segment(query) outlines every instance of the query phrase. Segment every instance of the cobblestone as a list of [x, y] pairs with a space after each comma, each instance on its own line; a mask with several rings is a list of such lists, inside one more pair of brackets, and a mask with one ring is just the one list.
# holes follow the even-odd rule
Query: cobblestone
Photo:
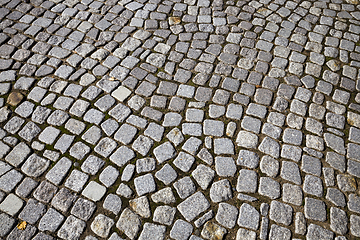
[[[38, 2], [3, 1], [0, 12], [0, 140], [0, 213], [0, 237], [10, 239], [145, 239], [290, 239], [349, 239], [360, 237], [359, 228], [360, 127], [359, 36], [359, 8], [356, 0], [310, 1], [220, 1], [216, 0], [152, 1], [79, 1]], [[28, 224], [24, 230], [17, 229], [15, 223], [25, 220]]]

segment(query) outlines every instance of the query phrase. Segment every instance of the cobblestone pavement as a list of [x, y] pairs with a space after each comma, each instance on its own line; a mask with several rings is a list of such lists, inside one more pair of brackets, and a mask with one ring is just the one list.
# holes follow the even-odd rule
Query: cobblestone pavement
[[9, 240], [96, 239], [184, 240], [219, 239], [251, 240], [255, 239], [286, 240], [294, 239], [339, 240], [360, 238], [360, 61], [360, 3], [356, 0], [241, 0], [237, 1], [215, 0], [64, 0], [32, 0], [28, 3], [17, 0], [0, 0], [0, 238]]

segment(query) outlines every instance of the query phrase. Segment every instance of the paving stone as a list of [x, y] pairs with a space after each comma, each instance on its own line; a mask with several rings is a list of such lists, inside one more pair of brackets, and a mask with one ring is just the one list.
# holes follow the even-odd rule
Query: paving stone
[[21, 196], [19, 197], [27, 197], [37, 186], [38, 184], [39, 183], [31, 178], [27, 177], [20, 183], [15, 191], [16, 195]]
[[102, 214], [100, 214], [96, 216], [91, 225], [91, 228], [94, 233], [101, 237], [106, 237], [109, 235], [111, 227], [114, 225], [114, 220]]
[[73, 203], [75, 202], [76, 198], [76, 196], [70, 192], [70, 191], [65, 188], [62, 188], [54, 197], [51, 202], [52, 206], [58, 210], [62, 211], [63, 212], [68, 212], [68, 211]]
[[283, 161], [282, 164], [280, 175], [283, 179], [290, 181], [296, 184], [300, 185], [302, 182], [299, 169], [297, 165], [298, 164], [292, 163], [294, 162]]
[[259, 150], [264, 153], [269, 155], [275, 158], [278, 158], [280, 154], [280, 148], [279, 144], [275, 141], [268, 137], [265, 137], [259, 146]]
[[15, 195], [14, 194], [10, 194], [1, 202], [0, 206], [0, 210], [6, 213], [11, 216], [13, 216], [19, 212], [23, 205], [23, 200], [22, 200]]
[[246, 203], [243, 203], [240, 208], [238, 221], [237, 222], [240, 227], [243, 227], [255, 230], [257, 230], [259, 226], [260, 215], [256, 209], [250, 205]]
[[173, 162], [174, 165], [178, 168], [184, 172], [188, 172], [192, 166], [195, 160], [195, 158], [189, 154], [182, 152], [181, 151]]
[[175, 153], [175, 149], [174, 148], [170, 142], [166, 142], [162, 144], [154, 149], [153, 152], [159, 164], [163, 163], [163, 162], [168, 160], [174, 157]]
[[22, 166], [21, 169], [25, 174], [31, 177], [38, 177], [42, 175], [48, 168], [50, 164], [50, 162], [49, 161], [45, 159], [40, 157], [34, 153], [35, 154], [30, 155]]
[[[133, 239], [165, 239], [167, 235], [173, 239], [222, 239], [226, 234], [235, 239], [288, 239], [305, 235], [309, 239], [334, 239], [336, 233], [338, 239], [359, 237], [357, 215], [360, 211], [356, 181], [360, 174], [360, 154], [358, 96], [350, 93], [360, 89], [357, 69], [360, 49], [355, 43], [359, 40], [356, 22], [360, 17], [354, 4], [279, 1], [271, 4], [267, 1], [244, 3], [197, 1], [150, 3], [122, 1], [118, 6], [112, 2], [93, 2], [85, 0], [79, 4], [73, 2], [20, 4], [16, 1], [8, 2], [0, 12], [3, 32], [0, 36], [0, 67], [3, 71], [0, 75], [0, 117], [4, 130], [0, 130], [0, 167], [0, 202], [13, 191], [22, 198], [33, 197], [42, 204], [48, 202], [65, 213], [74, 204], [70, 216], [61, 214], [52, 208], [39, 220], [39, 235], [30, 222], [24, 231], [11, 226], [4, 230], [8, 239], [52, 239], [56, 236], [65, 239], [89, 239], [106, 238], [119, 240], [126, 237]], [[237, 165], [240, 166], [236, 189], [238, 199], [254, 206], [258, 204], [263, 215], [259, 235], [252, 228], [234, 230], [235, 208], [230, 207]], [[306, 193], [304, 215], [301, 209], [294, 215], [295, 228], [284, 228], [285, 224], [267, 213], [263, 200], [251, 195], [255, 193], [274, 199], [282, 198], [282, 205], [301, 206]], [[90, 174], [94, 176], [83, 195], [97, 202], [107, 195], [96, 216], [92, 217], [96, 204], [81, 198], [73, 204], [69, 194], [55, 186], [63, 183], [73, 191], [82, 191]], [[158, 224], [144, 223], [139, 219], [151, 217], [149, 206], [156, 201], [159, 214], [170, 211]], [[122, 215], [117, 225], [122, 235], [108, 232], [114, 222], [101, 214], [102, 209], [113, 215]], [[191, 224], [174, 226], [178, 223], [175, 206], [188, 221], [198, 218], [194, 223], [197, 229], [204, 225], [202, 231], [193, 231]], [[184, 189], [184, 201], [178, 204], [170, 185], [179, 193]], [[143, 184], [151, 197], [148, 201], [146, 196], [134, 197]], [[121, 197], [128, 198], [132, 209], [122, 210]], [[209, 200], [220, 202], [216, 216], [210, 208]], [[327, 217], [330, 225], [324, 228], [316, 225], [312, 221], [326, 221]], [[198, 190], [210, 188], [208, 201]], [[72, 161], [60, 155], [68, 152], [75, 160], [71, 173]], [[119, 169], [105, 163], [101, 158], [109, 158]], [[66, 221], [75, 221], [80, 227], [74, 230]], [[311, 52], [307, 63], [303, 50]], [[337, 16], [351, 22], [334, 21]], [[350, 125], [349, 133], [344, 132], [346, 122]], [[233, 209], [228, 215], [222, 205]], [[43, 177], [47, 180], [38, 185], [37, 179]], [[141, 181], [147, 175], [151, 184]], [[259, 180], [256, 170], [259, 166], [261, 171]], [[114, 184], [117, 196], [111, 193]], [[115, 185], [121, 172], [121, 182]], [[350, 213], [344, 214], [346, 204]], [[85, 178], [78, 180], [74, 173]], [[327, 148], [325, 162], [321, 162]], [[280, 225], [269, 224], [269, 219]], [[311, 221], [307, 227], [305, 217]], [[51, 74], [63, 80], [51, 78]], [[284, 217], [292, 218], [292, 212]], [[181, 175], [178, 171], [192, 174]], [[217, 57], [221, 62], [215, 66]], [[94, 177], [105, 186], [94, 181]], [[324, 63], [328, 69], [322, 70]], [[198, 163], [197, 158], [206, 163]]]
[[133, 158], [135, 157], [135, 153], [130, 149], [125, 146], [121, 146], [110, 156], [110, 160], [120, 167], [124, 165]]
[[43, 204], [33, 199], [29, 199], [29, 200], [23, 210], [20, 212], [19, 217], [21, 219], [31, 224], [35, 224], [41, 217], [41, 216], [45, 214], [46, 208]]
[[329, 240], [334, 238], [334, 233], [324, 228], [314, 224], [310, 224], [308, 228], [308, 231], [305, 238], [313, 240], [314, 239], [320, 239], [318, 238], [325, 239], [323, 240], [329, 239]]
[[175, 202], [175, 197], [171, 189], [172, 188], [166, 187], [151, 195], [151, 200], [157, 203], [160, 202], [164, 202], [162, 203], [169, 204]]
[[144, 227], [139, 237], [139, 240], [143, 240], [151, 238], [158, 240], [164, 239], [165, 235], [166, 227], [161, 225], [153, 224], [149, 223], [145, 223], [144, 226]]
[[210, 197], [213, 202], [217, 202], [226, 201], [232, 198], [233, 197], [231, 188], [230, 184], [228, 180], [224, 179], [224, 180], [219, 181], [212, 184], [210, 191]]
[[15, 223], [15, 219], [12, 218], [7, 215], [8, 214], [2, 213], [0, 216], [1, 222], [3, 223], [1, 227], [0, 234], [1, 237], [5, 237], [11, 230], [13, 226]]
[[323, 221], [323, 223], [326, 219], [326, 207], [324, 202], [316, 199], [310, 198], [305, 198], [305, 205], [304, 210], [305, 216], [306, 218], [318, 221]]
[[64, 239], [71, 238], [79, 238], [82, 233], [83, 232], [86, 225], [87, 224], [83, 221], [73, 216], [69, 216], [66, 220], [62, 226], [59, 230], [57, 236]]
[[271, 178], [267, 177], [261, 177], [260, 179], [259, 186], [259, 190], [258, 188], [259, 194], [260, 194], [268, 197], [272, 199], [275, 199], [280, 197], [280, 184], [276, 181]]
[[177, 240], [183, 240], [188, 239], [193, 231], [193, 228], [191, 224], [179, 219], [174, 224], [170, 232], [170, 237]]
[[264, 173], [270, 177], [276, 177], [278, 174], [280, 165], [279, 162], [275, 159], [271, 157], [266, 155], [267, 156], [262, 157], [260, 164], [260, 170]]
[[256, 172], [251, 170], [241, 169], [239, 172], [239, 176], [237, 182], [236, 190], [239, 192], [255, 193], [257, 189], [257, 174]]
[[224, 236], [227, 232], [227, 230], [219, 225], [211, 222], [206, 222], [208, 223], [205, 223], [204, 227], [201, 233], [202, 236], [207, 239], [210, 239], [218, 237], [223, 238]]
[[81, 194], [88, 198], [96, 202], [97, 201], [99, 201], [104, 195], [106, 191], [106, 188], [103, 186], [93, 181], [91, 181], [85, 188]]
[[339, 174], [338, 176], [337, 174], [337, 183], [340, 190], [344, 192], [351, 192], [356, 190], [355, 179], [352, 177], [348, 175]]
[[140, 229], [141, 223], [140, 217], [138, 216], [129, 209], [127, 207], [122, 213], [117, 223], [116, 222], [116, 226], [119, 230], [124, 232], [126, 236], [127, 236], [131, 239], [134, 239]]
[[259, 157], [256, 153], [246, 150], [240, 150], [236, 164], [239, 165], [244, 166], [250, 168], [255, 168], [258, 166], [259, 162]]
[[215, 167], [216, 173], [220, 176], [227, 177], [231, 177], [235, 175], [236, 171], [236, 166], [234, 161], [233, 158], [229, 157], [216, 157], [215, 160]]
[[156, 188], [156, 185], [153, 177], [150, 173], [136, 178], [134, 180], [135, 188], [138, 195], [141, 196], [147, 193], [154, 192]]
[[145, 156], [148, 152], [152, 146], [153, 145], [153, 141], [149, 138], [141, 135], [133, 142], [132, 148], [136, 151], [140, 153], [141, 155]]
[[273, 240], [278, 239], [290, 240], [291, 236], [291, 231], [288, 229], [274, 224], [272, 225], [271, 226], [269, 235], [269, 239]]
[[89, 178], [87, 174], [83, 173], [82, 172], [75, 169], [71, 172], [71, 173], [69, 177], [67, 179], [65, 183], [65, 186], [76, 192], [77, 192], [81, 191], [83, 187]]
[[71, 210], [71, 214], [85, 221], [87, 221], [92, 215], [96, 208], [96, 205], [92, 202], [88, 200], [81, 198], [79, 198], [75, 203], [72, 209]]
[[349, 196], [348, 203], [348, 209], [353, 212], [359, 213], [360, 211], [360, 207], [359, 207], [360, 202], [360, 198], [354, 194], [350, 194]]
[[204, 195], [200, 192], [196, 192], [181, 203], [176, 207], [179, 211], [187, 221], [191, 221], [201, 213], [207, 210], [210, 206], [209, 202], [206, 199]]
[[175, 170], [168, 164], [165, 164], [157, 173], [156, 171], [155, 177], [161, 181], [166, 185], [170, 184], [172, 182], [177, 178], [177, 174]]
[[220, 122], [222, 121], [209, 120], [205, 120], [204, 123], [203, 127], [203, 131], [205, 135], [216, 136], [220, 137], [223, 135], [224, 131], [224, 123]]
[[156, 208], [154, 214], [153, 221], [170, 226], [173, 222], [176, 211], [176, 208], [175, 208], [168, 206], [164, 205], [166, 206], [160, 206]]
[[181, 179], [174, 183], [174, 185], [173, 185], [177, 192], [180, 197], [180, 198], [184, 199], [186, 198], [195, 192], [196, 188], [194, 183], [193, 182], [190, 177], [185, 177]]
[[47, 231], [54, 232], [58, 229], [62, 222], [64, 221], [65, 217], [58, 212], [52, 208], [49, 208], [45, 215], [42, 217], [39, 223], [39, 230], [43, 231]]
[[213, 179], [215, 175], [215, 171], [208, 167], [202, 164], [201, 164], [196, 167], [196, 168], [192, 173], [193, 178], [194, 178], [202, 189], [206, 190]]
[[3, 191], [8, 193], [12, 191], [21, 180], [22, 180], [23, 176], [21, 173], [14, 169], [11, 170], [0, 177], [0, 189]]
[[274, 222], [280, 223], [286, 225], [290, 225], [292, 221], [292, 216], [293, 210], [291, 206], [277, 201], [272, 201], [270, 207], [270, 216], [269, 214], [270, 219], [276, 221]]

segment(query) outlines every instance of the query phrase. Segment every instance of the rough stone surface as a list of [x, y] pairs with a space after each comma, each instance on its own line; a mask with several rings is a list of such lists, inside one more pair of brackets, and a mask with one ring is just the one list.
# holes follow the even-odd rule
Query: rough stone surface
[[[2, 0], [0, 4], [0, 220], [0, 239], [112, 239], [172, 239], [176, 240], [223, 239], [354, 239], [360, 237], [359, 228], [360, 201], [359, 192], [360, 160], [360, 0], [295, 1], [289, 0], [232, 1], [214, 0], [142, 0], [138, 1], [124, 0], [78, 1]], [[26, 220], [27, 226], [23, 231], [14, 225]]]

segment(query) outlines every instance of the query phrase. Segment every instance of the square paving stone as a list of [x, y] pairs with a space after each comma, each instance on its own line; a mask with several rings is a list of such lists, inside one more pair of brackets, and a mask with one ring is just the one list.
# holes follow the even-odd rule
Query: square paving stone
[[83, 163], [81, 167], [81, 169], [82, 171], [91, 175], [95, 175], [102, 167], [104, 164], [106, 162], [97, 157], [92, 155], [90, 155]]
[[48, 168], [50, 164], [50, 161], [40, 157], [34, 153], [29, 157], [27, 159], [23, 165], [22, 164], [21, 170], [27, 175], [31, 177], [38, 177], [42, 175]]
[[1, 190], [9, 193], [10, 192], [15, 188], [18, 183], [22, 180], [23, 176], [21, 173], [14, 169], [1, 176], [0, 179], [0, 188]]
[[215, 160], [215, 168], [216, 172], [219, 176], [230, 177], [234, 176], [236, 172], [236, 165], [234, 159], [230, 157], [216, 157]]
[[45, 128], [39, 136], [39, 140], [47, 144], [52, 145], [55, 140], [60, 133], [60, 130], [57, 129], [53, 127], [49, 126], [50, 127]]
[[233, 143], [230, 139], [226, 138], [216, 138], [214, 141], [214, 153], [219, 155], [224, 154], [234, 154], [234, 147]]
[[141, 225], [141, 221], [139, 216], [131, 211], [129, 208], [126, 208], [122, 213], [117, 223], [116, 222], [116, 227], [121, 231], [127, 236], [131, 239], [134, 239], [135, 237], [138, 233], [140, 229]]
[[135, 189], [138, 195], [141, 196], [148, 193], [153, 192], [156, 190], [156, 184], [152, 175], [151, 173], [135, 178], [134, 181]]
[[141, 155], [146, 156], [146, 155], [152, 146], [153, 144], [153, 140], [150, 139], [150, 138], [140, 135], [134, 142], [132, 145], [132, 148], [136, 151], [140, 153]]
[[42, 217], [39, 223], [38, 227], [40, 231], [46, 231], [55, 232], [59, 227], [61, 225], [65, 218], [64, 216], [52, 208], [49, 208], [45, 215]]
[[122, 203], [121, 198], [114, 194], [109, 194], [105, 199], [103, 205], [104, 209], [110, 211], [116, 215], [118, 215], [121, 209]]
[[70, 155], [79, 160], [83, 159], [87, 153], [88, 154], [90, 151], [90, 147], [81, 142], [77, 142], [71, 147], [70, 151]]
[[99, 176], [99, 178], [100, 182], [104, 184], [107, 187], [109, 187], [114, 184], [117, 179], [119, 175], [119, 173], [116, 168], [115, 168], [111, 166], [107, 166], [101, 173]]
[[154, 149], [153, 152], [159, 164], [163, 163], [163, 162], [168, 160], [174, 157], [176, 152], [174, 148], [170, 142], [166, 142], [162, 144]]
[[232, 198], [233, 196], [231, 188], [230, 183], [227, 179], [225, 179], [213, 183], [210, 189], [210, 199], [214, 202], [219, 202], [226, 201]]
[[187, 221], [191, 221], [201, 213], [205, 211], [211, 206], [205, 197], [201, 192], [197, 192], [189, 197], [184, 201], [177, 206], [177, 208], [179, 211]]
[[174, 165], [178, 168], [184, 172], [188, 172], [192, 166], [195, 160], [195, 158], [189, 154], [188, 154], [184, 152], [180, 152], [176, 158], [173, 162]]
[[177, 192], [180, 197], [180, 198], [184, 199], [186, 198], [195, 192], [196, 190], [195, 184], [193, 182], [190, 177], [184, 177], [173, 184], [173, 185]]
[[110, 160], [120, 167], [121, 167], [127, 163], [129, 161], [135, 157], [135, 155], [134, 151], [129, 148], [125, 146], [121, 146], [110, 156]]
[[170, 226], [172, 225], [176, 211], [176, 208], [175, 208], [168, 206], [164, 205], [166, 206], [160, 206], [155, 209], [154, 214], [153, 221], [156, 222]]
[[268, 197], [272, 199], [276, 199], [280, 197], [280, 184], [276, 181], [271, 178], [267, 177], [260, 177], [259, 189], [258, 191], [260, 195], [263, 195]]
[[49, 203], [50, 201], [54, 196], [58, 189], [56, 186], [46, 181], [42, 181], [38, 187], [36, 189], [33, 194], [34, 197], [38, 200], [42, 202]]
[[39, 183], [31, 178], [27, 177], [22, 182], [17, 188], [15, 192], [18, 196], [23, 197], [27, 197]]
[[324, 202], [320, 200], [311, 198], [305, 198], [305, 204], [304, 209], [305, 217], [308, 219], [325, 222], [324, 221], [327, 219], [326, 215], [327, 215], [326, 211], [326, 207]]
[[166, 227], [165, 226], [149, 223], [145, 223], [142, 231], [138, 239], [141, 240], [153, 239], [156, 240], [161, 240], [165, 238]]
[[216, 216], [216, 221], [218, 222], [225, 227], [229, 228], [233, 228], [236, 224], [236, 223], [238, 216], [238, 210], [236, 207], [226, 203], [220, 203], [219, 206]]
[[240, 227], [243, 227], [248, 228], [253, 230], [257, 230], [259, 226], [260, 215], [258, 211], [253, 207], [250, 205], [246, 203], [243, 203], [240, 208], [239, 215], [237, 222]]
[[71, 210], [71, 214], [85, 221], [89, 220], [96, 208], [96, 205], [92, 202], [88, 200], [81, 198], [79, 198], [75, 203], [72, 209]]
[[23, 205], [23, 200], [22, 200], [15, 195], [13, 194], [9, 194], [2, 202], [0, 205], [0, 210], [12, 216], [13, 216], [19, 212]]
[[238, 177], [236, 189], [238, 192], [242, 192], [255, 193], [257, 189], [257, 174], [256, 172], [251, 170], [241, 169], [239, 172], [239, 177]]
[[68, 189], [64, 188], [62, 188], [54, 197], [51, 202], [51, 205], [58, 210], [62, 211], [63, 212], [67, 212], [75, 201], [76, 200], [76, 196], [69, 191]]
[[82, 139], [91, 144], [96, 144], [101, 137], [102, 135], [100, 128], [96, 127], [97, 126], [92, 126], [82, 135]]
[[168, 185], [172, 182], [177, 178], [177, 174], [175, 170], [168, 164], [165, 164], [159, 171], [155, 173], [155, 177], [161, 181], [166, 185]]
[[116, 148], [117, 144], [115, 141], [110, 138], [106, 138], [108, 137], [101, 139], [97, 145], [95, 146], [94, 151], [98, 153], [100, 155], [104, 157], [108, 157], [115, 148]]
[[97, 202], [98, 201], [103, 197], [106, 192], [106, 187], [103, 186], [94, 181], [92, 181], [86, 186], [87, 187], [83, 190], [82, 195], [92, 200], [93, 201]]
[[83, 221], [71, 215], [71, 216], [68, 217], [62, 226], [59, 230], [57, 234], [57, 236], [63, 239], [76, 239], [80, 237], [80, 236], [83, 232], [86, 226], [86, 223]]
[[102, 214], [98, 214], [93, 221], [91, 225], [91, 230], [97, 235], [104, 238], [108, 237], [111, 228], [114, 224], [114, 220]]
[[77, 192], [81, 191], [83, 187], [89, 178], [87, 174], [83, 173], [82, 172], [75, 169], [71, 172], [71, 173], [69, 177], [67, 179], [65, 183], [65, 186], [76, 192]]
[[320, 238], [320, 237], [325, 240], [329, 240], [334, 238], [334, 233], [329, 230], [328, 230], [324, 228], [314, 224], [310, 224], [308, 228], [307, 235], [306, 233], [306, 238], [310, 240], [315, 240]]
[[219, 137], [223, 136], [224, 130], [224, 123], [220, 121], [210, 120], [208, 120], [208, 119], [204, 121], [203, 130], [204, 134], [207, 135], [215, 136]]
[[191, 224], [179, 219], [174, 224], [170, 232], [170, 237], [177, 240], [184, 240], [188, 239], [193, 231], [193, 227]]
[[322, 197], [323, 195], [323, 187], [322, 180], [319, 178], [315, 176], [310, 175], [306, 175], [305, 178], [303, 186], [304, 192], [308, 194], [314, 195], [318, 197]]
[[282, 193], [283, 192], [282, 200], [287, 203], [293, 204], [299, 206], [302, 204], [303, 200], [303, 194], [302, 190], [299, 186], [286, 183], [283, 185]]
[[28, 240], [32, 239], [32, 238], [35, 234], [37, 230], [36, 227], [32, 226], [33, 225], [28, 224], [24, 231], [17, 228], [14, 228], [8, 236], [7, 238], [10, 240], [11, 239], [21, 239]]
[[26, 205], [22, 211], [19, 215], [19, 218], [28, 223], [33, 224], [34, 224], [45, 214], [46, 210], [46, 206], [43, 204], [33, 199], [29, 199], [29, 200]]
[[289, 229], [273, 224], [271, 227], [269, 235], [269, 239], [272, 240], [278, 239], [289, 240], [291, 239], [291, 231]]
[[1, 214], [0, 215], [0, 222], [2, 223], [0, 229], [0, 237], [5, 237], [11, 230], [15, 223], [15, 219], [11, 218], [11, 217], [4, 213], [3, 213]]
[[255, 240], [256, 238], [256, 233], [252, 231], [247, 230], [242, 228], [239, 228], [238, 232], [237, 230], [236, 240]]
[[276, 201], [272, 201], [270, 205], [270, 216], [269, 214], [270, 219], [278, 223], [280, 223], [286, 225], [290, 225], [292, 221], [293, 209], [290, 205], [284, 204], [280, 202]]

